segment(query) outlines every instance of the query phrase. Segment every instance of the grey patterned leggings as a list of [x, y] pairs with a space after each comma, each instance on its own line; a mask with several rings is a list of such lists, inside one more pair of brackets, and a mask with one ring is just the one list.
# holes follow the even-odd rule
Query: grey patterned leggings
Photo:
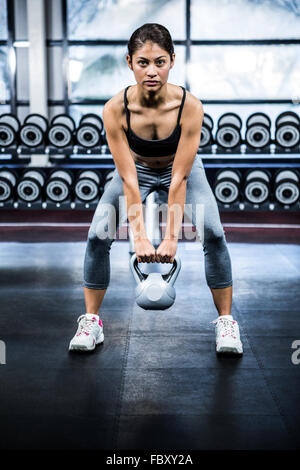
[[[211, 288], [224, 288], [232, 285], [232, 275], [231, 262], [221, 221], [216, 200], [207, 180], [201, 157], [197, 154], [187, 181], [186, 196], [186, 207], [185, 212], [196, 228], [196, 234], [202, 234], [199, 239], [203, 247], [206, 279], [207, 285]], [[88, 234], [84, 263], [84, 277], [83, 286], [93, 289], [106, 289], [110, 281], [110, 250], [114, 239], [115, 231], [127, 221], [126, 207], [119, 204], [119, 197], [124, 196], [122, 180], [116, 168], [112, 179], [106, 188], [97, 206]], [[162, 189], [168, 191], [171, 180], [172, 162], [167, 168], [155, 170], [136, 163], [138, 179], [142, 203], [144, 203], [148, 195], [154, 190]], [[100, 235], [107, 232], [108, 236], [104, 237]], [[200, 207], [200, 212], [196, 207]], [[113, 227], [112, 231], [108, 227]]]

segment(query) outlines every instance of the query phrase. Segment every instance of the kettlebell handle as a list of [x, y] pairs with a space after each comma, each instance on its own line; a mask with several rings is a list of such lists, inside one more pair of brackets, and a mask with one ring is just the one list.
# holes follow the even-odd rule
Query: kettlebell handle
[[179, 257], [177, 256], [175, 256], [173, 263], [173, 265], [170, 270], [169, 273], [162, 275], [163, 279], [171, 285], [173, 286], [178, 276], [179, 272], [181, 268], [181, 261]]
[[[162, 275], [162, 278], [173, 286], [176, 280], [178, 275], [181, 268], [181, 261], [179, 257], [175, 256], [172, 267], [168, 273]], [[138, 262], [136, 253], [134, 253], [131, 258], [130, 261], [133, 274], [137, 283], [138, 284], [143, 281], [148, 277], [148, 274], [142, 273], [138, 266]]]
[[136, 253], [134, 253], [131, 258], [130, 260], [131, 268], [132, 271], [137, 284], [138, 284], [143, 281], [148, 277], [148, 274], [142, 273], [138, 266], [138, 262]]

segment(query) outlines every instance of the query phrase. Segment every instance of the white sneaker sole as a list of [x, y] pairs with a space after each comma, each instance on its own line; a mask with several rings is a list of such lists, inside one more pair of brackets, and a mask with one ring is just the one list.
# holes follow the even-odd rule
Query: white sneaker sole
[[240, 345], [235, 347], [233, 346], [221, 346], [218, 348], [216, 348], [216, 353], [219, 354], [243, 354], [243, 349], [242, 345]]
[[76, 344], [72, 344], [72, 341], [70, 342], [69, 347], [69, 351], [75, 350], [80, 351], [91, 351], [95, 349], [97, 345], [102, 344], [104, 341], [104, 334], [102, 333], [94, 345], [90, 347], [84, 345]]

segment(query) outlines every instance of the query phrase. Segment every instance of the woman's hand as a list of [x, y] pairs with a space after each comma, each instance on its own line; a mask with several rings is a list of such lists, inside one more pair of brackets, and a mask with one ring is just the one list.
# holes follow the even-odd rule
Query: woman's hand
[[138, 239], [134, 241], [134, 246], [137, 257], [138, 262], [144, 262], [148, 263], [152, 262], [152, 263], [156, 262], [155, 260], [155, 256], [156, 254], [155, 249], [151, 243], [147, 238], [143, 239]]
[[167, 263], [173, 263], [176, 254], [178, 241], [176, 240], [164, 239], [156, 251], [156, 262]]

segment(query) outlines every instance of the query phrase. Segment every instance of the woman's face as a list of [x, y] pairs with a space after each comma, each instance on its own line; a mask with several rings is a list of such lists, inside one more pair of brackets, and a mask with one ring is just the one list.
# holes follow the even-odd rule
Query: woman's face
[[147, 41], [144, 45], [135, 52], [132, 57], [132, 63], [130, 60], [130, 56], [127, 54], [127, 64], [134, 73], [137, 84], [141, 85], [143, 89], [148, 91], [153, 90], [157, 91], [167, 82], [170, 69], [173, 67], [174, 63], [175, 53], [172, 57], [172, 63], [169, 53], [163, 49], [157, 44], [150, 41]]

